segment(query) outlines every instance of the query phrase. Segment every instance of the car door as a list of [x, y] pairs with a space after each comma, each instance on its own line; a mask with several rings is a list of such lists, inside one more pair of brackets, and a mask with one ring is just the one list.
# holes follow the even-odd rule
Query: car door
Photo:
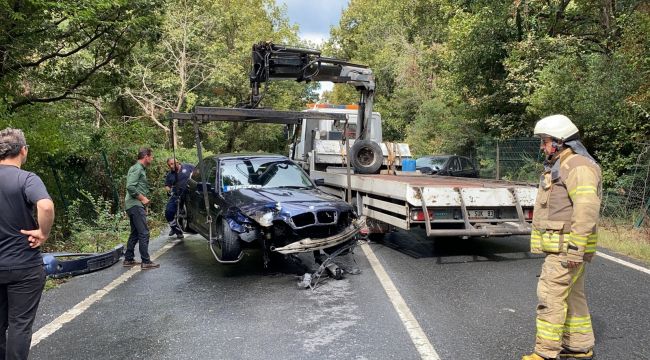
[[[202, 166], [198, 163], [188, 183], [188, 186], [191, 198], [192, 216], [191, 220], [193, 228], [206, 237], [208, 230], [206, 222], [207, 220], [207, 213], [203, 193], [204, 189], [201, 175], [201, 171], [204, 169], [206, 173], [205, 177], [209, 203], [213, 202], [214, 184], [214, 180], [216, 177], [216, 162], [212, 159], [205, 159]], [[208, 207], [213, 207], [210, 203]]]
[[459, 157], [461, 168], [462, 166], [461, 175], [458, 176], [469, 177], [478, 177], [477, 171], [476, 170], [470, 159], [469, 159], [465, 157]]
[[197, 221], [199, 208], [202, 204], [201, 199], [201, 193], [197, 189], [197, 185], [201, 183], [200, 171], [201, 167], [200, 164], [197, 164], [189, 179], [188, 178], [186, 197], [185, 202], [187, 210], [187, 214], [190, 227], [196, 231], [200, 230], [199, 221]]
[[447, 164], [447, 175], [452, 176], [460, 176], [462, 167], [461, 169], [460, 163], [457, 156], [456, 158], [455, 156], [450, 158]]
[[215, 222], [219, 220], [221, 214], [221, 210], [223, 205], [223, 197], [221, 196], [221, 192], [219, 178], [219, 168], [216, 161], [213, 160], [210, 164], [207, 180], [210, 185], [211, 189], [209, 192], [209, 201], [210, 215], [212, 219], [213, 223], [213, 231], [219, 228]]

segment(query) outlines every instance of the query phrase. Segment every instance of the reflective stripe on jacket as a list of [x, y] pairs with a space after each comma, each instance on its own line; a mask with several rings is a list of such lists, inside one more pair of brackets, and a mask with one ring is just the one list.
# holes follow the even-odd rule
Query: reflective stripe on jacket
[[599, 166], [588, 158], [574, 153], [571, 149], [567, 148], [560, 153], [556, 160], [560, 162], [559, 176], [553, 180], [550, 171], [545, 172], [541, 179], [533, 215], [533, 229], [531, 235], [531, 251], [535, 253], [545, 252], [550, 253], [566, 252], [568, 256], [567, 260], [581, 262], [584, 253], [592, 253], [596, 251], [597, 235], [597, 226], [601, 201], [600, 197], [601, 179], [601, 174]]

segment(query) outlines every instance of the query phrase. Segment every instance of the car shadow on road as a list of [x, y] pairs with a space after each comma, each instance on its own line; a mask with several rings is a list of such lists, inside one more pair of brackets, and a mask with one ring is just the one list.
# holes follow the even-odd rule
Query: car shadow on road
[[[189, 236], [181, 243], [177, 245], [175, 251], [180, 253], [180, 259], [191, 262], [192, 266], [187, 269], [193, 276], [209, 274], [216, 278], [236, 278], [252, 276], [256, 277], [261, 276], [277, 277], [282, 276], [301, 276], [308, 272], [312, 273], [317, 270], [319, 265], [315, 263], [312, 253], [299, 254], [296, 258], [285, 258], [278, 254], [271, 257], [269, 265], [265, 269], [263, 255], [261, 249], [245, 249], [243, 258], [239, 262], [232, 264], [221, 264], [216, 261], [209, 248], [206, 240], [199, 236]], [[349, 255], [344, 255], [334, 260], [339, 266], [354, 267], [350, 263]]]
[[424, 230], [413, 229], [409, 232], [398, 231], [388, 234], [379, 243], [385, 246], [415, 258], [436, 258], [437, 264], [446, 264], [491, 261], [512, 261], [536, 259], [544, 256], [529, 253], [530, 247], [527, 236], [521, 236], [463, 239], [459, 237], [444, 237], [428, 238]]

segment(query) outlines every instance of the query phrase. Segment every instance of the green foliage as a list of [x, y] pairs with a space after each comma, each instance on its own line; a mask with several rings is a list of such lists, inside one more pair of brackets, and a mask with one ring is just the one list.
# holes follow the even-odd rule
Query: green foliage
[[93, 252], [100, 252], [107, 251], [123, 241], [130, 228], [128, 220], [123, 212], [113, 212], [111, 202], [100, 197], [95, 197], [89, 192], [85, 190], [80, 191], [81, 198], [75, 199], [68, 208], [68, 218], [70, 222], [70, 237], [66, 240], [65, 248], [71, 251], [84, 253]]
[[[264, 40], [306, 47], [314, 46], [297, 38], [298, 28], [289, 24], [285, 9], [272, 0], [91, 0], [79, 2], [44, 0], [12, 1], [0, 0], [0, 128], [11, 126], [24, 129], [31, 148], [26, 168], [42, 176], [57, 206], [57, 223], [51, 247], [85, 249], [83, 234], [96, 228], [100, 235], [89, 234], [85, 239], [106, 238], [109, 227], [120, 221], [126, 171], [134, 163], [137, 150], [145, 145], [154, 149], [155, 162], [147, 173], [154, 189], [151, 219], [161, 216], [166, 199], [161, 181], [166, 171], [164, 160], [171, 155], [170, 123], [165, 119], [169, 111], [189, 111], [196, 105], [231, 106], [248, 102], [251, 44]], [[644, 142], [650, 138], [650, 6], [637, 0], [615, 1], [580, 0], [562, 1], [353, 0], [343, 14], [339, 26], [332, 29], [332, 41], [322, 46], [323, 54], [369, 65], [375, 74], [377, 85], [375, 110], [382, 113], [384, 140], [409, 142], [415, 154], [447, 153], [476, 154], [485, 173], [497, 164], [478, 153], [484, 141], [530, 135], [533, 124], [539, 117], [562, 112], [576, 121], [586, 145], [599, 160], [608, 186], [627, 177]], [[259, 151], [287, 153], [283, 126], [234, 123], [213, 123], [200, 126], [203, 147], [209, 152]], [[265, 85], [264, 107], [297, 111], [317, 99], [317, 85], [282, 81]], [[177, 127], [177, 155], [183, 162], [196, 163], [194, 130], [190, 125]], [[357, 103], [359, 94], [350, 86], [337, 85], [323, 100], [338, 104]], [[515, 180], [538, 171], [533, 158], [506, 176]]]
[[485, 1], [463, 2], [448, 0], [372, 1], [353, 1], [345, 11], [338, 27], [332, 30], [332, 43], [327, 45], [338, 53], [369, 65], [377, 75], [378, 86], [376, 108], [383, 115], [386, 138], [393, 140], [408, 140], [417, 154], [436, 152], [467, 152], [483, 137], [506, 139], [515, 136], [529, 136], [536, 120], [545, 115], [564, 113], [576, 122], [586, 145], [603, 165], [604, 179], [608, 185], [627, 171], [641, 149], [641, 143], [650, 137], [650, 14], [648, 6], [638, 1], [603, 1], [585, 0], [540, 2], [530, 1]]
[[155, 40], [161, 0], [109, 1], [105, 0], [69, 1], [35, 0], [15, 1], [1, 0], [0, 5], [0, 98], [5, 107], [11, 110], [33, 103], [58, 101], [65, 99], [78, 99], [89, 102], [109, 92], [120, 77], [121, 66], [128, 66], [126, 57], [137, 42]]

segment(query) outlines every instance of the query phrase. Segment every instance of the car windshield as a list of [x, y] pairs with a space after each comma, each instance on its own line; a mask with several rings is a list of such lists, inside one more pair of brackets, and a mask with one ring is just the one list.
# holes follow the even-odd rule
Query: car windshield
[[439, 169], [443, 167], [445, 163], [448, 159], [448, 157], [443, 157], [437, 156], [439, 157], [426, 157], [420, 158], [416, 160], [416, 167], [429, 167], [433, 169], [437, 168]]
[[284, 159], [262, 158], [253, 158], [251, 159], [230, 159], [222, 160], [220, 165], [221, 183], [222, 190], [225, 192], [243, 188], [312, 188], [313, 184], [309, 178], [300, 167], [289, 161]]

